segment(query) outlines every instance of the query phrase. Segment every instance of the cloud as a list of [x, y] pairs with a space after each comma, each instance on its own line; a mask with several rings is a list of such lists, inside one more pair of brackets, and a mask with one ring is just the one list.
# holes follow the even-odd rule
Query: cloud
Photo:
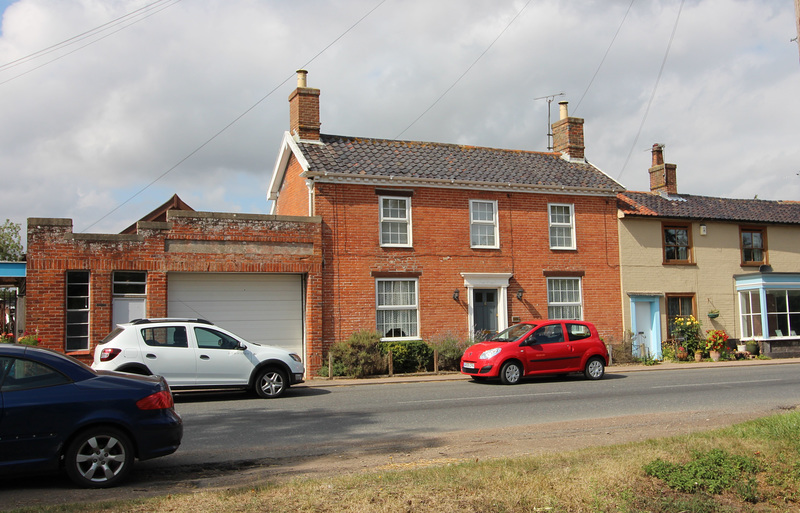
[[[647, 190], [651, 144], [666, 143], [665, 160], [677, 164], [679, 190], [684, 193], [769, 199], [800, 199], [800, 146], [796, 145], [800, 82], [795, 22], [791, 3], [762, 0], [686, 0], [663, 73], [638, 141], [634, 144], [681, 5], [679, 0], [635, 2], [589, 91], [585, 91], [631, 3], [627, 0], [566, 2], [503, 0], [440, 1], [320, 0], [312, 2], [262, 2], [250, 0], [166, 1], [161, 11], [72, 53], [74, 46], [15, 67], [0, 69], [0, 162], [6, 194], [0, 216], [24, 223], [26, 217], [72, 217], [76, 231], [118, 232], [177, 193], [197, 210], [267, 213], [266, 189], [283, 133], [288, 127], [288, 96], [294, 87], [294, 70], [307, 65], [310, 87], [321, 88], [321, 120], [324, 133], [433, 141], [545, 151], [547, 143], [547, 102], [536, 98], [565, 91], [572, 115], [585, 118], [587, 158], [631, 190]], [[0, 39], [0, 66], [150, 5], [153, 0], [19, 0], [4, 9]]]

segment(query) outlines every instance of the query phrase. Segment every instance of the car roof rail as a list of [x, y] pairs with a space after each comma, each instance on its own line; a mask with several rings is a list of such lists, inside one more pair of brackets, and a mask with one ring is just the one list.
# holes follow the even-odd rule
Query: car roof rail
[[135, 325], [155, 323], [170, 322], [192, 322], [206, 324], [210, 325], [214, 325], [212, 322], [205, 319], [197, 318], [143, 318], [139, 319], [135, 319], [130, 321], [131, 324]]

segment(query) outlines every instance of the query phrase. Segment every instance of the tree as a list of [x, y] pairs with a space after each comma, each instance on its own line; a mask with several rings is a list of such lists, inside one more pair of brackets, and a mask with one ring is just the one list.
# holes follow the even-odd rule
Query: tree
[[22, 261], [23, 249], [20, 234], [21, 224], [11, 222], [8, 218], [0, 228], [0, 261]]

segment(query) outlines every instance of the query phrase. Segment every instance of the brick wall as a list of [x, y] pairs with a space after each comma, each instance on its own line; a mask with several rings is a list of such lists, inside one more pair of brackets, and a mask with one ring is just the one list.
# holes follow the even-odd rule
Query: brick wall
[[303, 171], [296, 159], [292, 157], [288, 164], [284, 180], [279, 191], [279, 199], [276, 203], [274, 214], [279, 215], [304, 216], [313, 214], [309, 210], [309, 191], [304, 180], [298, 176]]
[[[326, 348], [335, 341], [343, 340], [360, 328], [374, 329], [376, 325], [375, 298], [375, 278], [393, 271], [419, 277], [421, 338], [428, 339], [445, 331], [464, 337], [468, 336], [468, 305], [462, 272], [513, 273], [508, 290], [508, 316], [528, 319], [547, 318], [547, 275], [582, 276], [584, 318], [595, 323], [602, 336], [608, 339], [622, 337], [616, 204], [614, 198], [457, 190], [417, 187], [411, 196], [413, 248], [381, 248], [379, 241], [379, 200], [375, 186], [317, 183], [315, 195], [315, 213], [323, 219], [322, 233], [325, 265], [323, 271], [323, 339]], [[498, 205], [500, 249], [470, 249], [469, 199], [496, 200]], [[549, 248], [547, 207], [550, 202], [575, 204], [577, 251], [554, 251]], [[454, 289], [460, 289], [459, 302], [452, 299]], [[524, 289], [523, 300], [516, 299], [516, 290]]]
[[[112, 273], [116, 270], [147, 270], [147, 316], [162, 317], [167, 315], [167, 277], [169, 272], [204, 272], [284, 273], [303, 274], [306, 278], [306, 349], [311, 365], [321, 366], [321, 270], [322, 266], [321, 227], [319, 219], [276, 216], [169, 211], [167, 223], [138, 223], [136, 235], [90, 234], [73, 234], [71, 219], [29, 219], [27, 239], [27, 327], [38, 330], [44, 347], [64, 351], [66, 318], [65, 307], [65, 277], [68, 270], [90, 270], [90, 350], [75, 355], [89, 361], [95, 344], [112, 330]], [[228, 251], [233, 246], [247, 250]]]

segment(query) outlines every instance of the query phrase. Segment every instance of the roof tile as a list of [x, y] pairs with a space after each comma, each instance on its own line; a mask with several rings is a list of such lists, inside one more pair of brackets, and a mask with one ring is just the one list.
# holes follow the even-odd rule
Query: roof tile
[[320, 140], [323, 144], [302, 142], [298, 143], [310, 166], [311, 172], [336, 173], [369, 176], [469, 181], [502, 184], [575, 188], [594, 188], [614, 192], [624, 190], [623, 186], [595, 167], [587, 163], [574, 163], [560, 158], [560, 153], [550, 153], [500, 149], [439, 143], [402, 141], [329, 135], [322, 134]]
[[699, 219], [764, 223], [800, 224], [800, 202], [792, 201], [778, 201], [751, 199], [736, 199], [689, 195], [664, 195], [647, 192], [628, 192], [618, 194], [618, 206], [625, 215], [636, 216], [650, 216], [670, 218]]

